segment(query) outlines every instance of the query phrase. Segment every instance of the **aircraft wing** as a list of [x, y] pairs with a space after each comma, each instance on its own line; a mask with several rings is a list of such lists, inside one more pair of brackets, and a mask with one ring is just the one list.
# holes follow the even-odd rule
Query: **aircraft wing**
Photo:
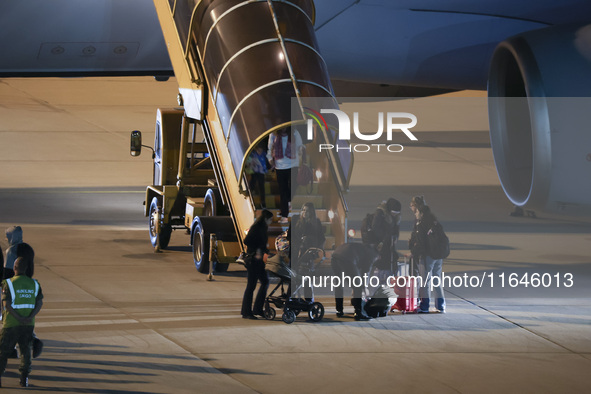
[[0, 5], [0, 77], [138, 75], [171, 76], [173, 72], [153, 3], [147, 0], [88, 0], [84, 1], [70, 0], [3, 0]]
[[[432, 87], [451, 89], [486, 89], [489, 65], [494, 49], [498, 43], [513, 35], [546, 27], [591, 21], [591, 2], [584, 0], [540, 1], [480, 0], [476, 2], [471, 0], [316, 0], [316, 35], [333, 80], [352, 81], [372, 84]], [[0, 77], [51, 75], [55, 76], [126, 75], [172, 75], [172, 70], [153, 3], [146, 0], [52, 0], [4, 0], [0, 5]]]

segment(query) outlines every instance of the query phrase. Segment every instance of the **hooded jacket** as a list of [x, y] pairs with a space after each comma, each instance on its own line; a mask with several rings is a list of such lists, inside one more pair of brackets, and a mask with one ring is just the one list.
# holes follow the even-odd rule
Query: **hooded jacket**
[[23, 242], [23, 237], [22, 228], [19, 226], [14, 226], [6, 229], [6, 237], [8, 241], [9, 247], [6, 253], [6, 259], [4, 265], [5, 268], [12, 269], [14, 268], [14, 263], [17, 257], [16, 250], [17, 245]]

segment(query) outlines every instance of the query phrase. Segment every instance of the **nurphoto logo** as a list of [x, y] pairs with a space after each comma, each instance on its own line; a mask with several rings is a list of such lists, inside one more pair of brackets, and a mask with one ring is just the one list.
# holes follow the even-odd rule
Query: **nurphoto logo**
[[[417, 125], [417, 117], [413, 114], [405, 112], [387, 112], [384, 116], [384, 112], [378, 112], [378, 130], [375, 132], [367, 133], [361, 132], [359, 125], [359, 112], [353, 112], [353, 122], [351, 122], [349, 115], [341, 110], [331, 109], [320, 109], [320, 113], [306, 107], [307, 113], [311, 118], [307, 119], [307, 139], [313, 139], [314, 129], [313, 131], [314, 121], [322, 128], [329, 129], [327, 122], [322, 114], [328, 114], [336, 116], [338, 124], [338, 140], [345, 141], [350, 141], [352, 136], [352, 130], [355, 137], [362, 141], [376, 141], [382, 137], [384, 133], [384, 122], [386, 125], [385, 130], [387, 142], [392, 141], [394, 132], [403, 132], [410, 141], [418, 141], [415, 135], [409, 130]], [[338, 145], [330, 144], [319, 144], [319, 151], [328, 150], [335, 150], [337, 151], [346, 150], [350, 152], [388, 151], [393, 153], [402, 152], [404, 147], [399, 144], [370, 143], [357, 144]]]

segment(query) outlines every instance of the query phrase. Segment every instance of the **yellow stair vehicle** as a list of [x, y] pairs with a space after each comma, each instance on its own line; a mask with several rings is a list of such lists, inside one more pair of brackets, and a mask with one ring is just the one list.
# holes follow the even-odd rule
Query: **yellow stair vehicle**
[[[151, 242], [156, 249], [167, 248], [173, 228], [185, 228], [190, 232], [194, 261], [199, 272], [208, 272], [210, 259], [218, 270], [225, 270], [244, 248], [243, 239], [256, 215], [255, 202], [249, 189], [245, 168], [246, 157], [275, 130], [298, 128], [315, 171], [313, 190], [292, 186], [293, 208], [299, 208], [302, 201], [313, 200], [327, 229], [327, 248], [332, 248], [346, 240], [346, 204], [342, 193], [347, 189], [352, 163], [352, 155], [333, 151], [317, 152], [320, 143], [335, 143], [336, 133], [326, 128], [310, 126], [303, 102], [304, 98], [325, 98], [333, 108], [337, 108], [325, 63], [319, 53], [314, 32], [314, 8], [312, 0], [270, 1], [205, 0], [192, 2], [169, 0], [154, 0], [179, 88], [179, 98], [182, 108], [158, 110], [154, 151], [154, 180], [146, 189], [145, 213], [149, 220]], [[133, 131], [131, 139], [132, 155], [139, 155], [141, 147], [141, 132]], [[273, 224], [277, 232], [288, 228]]]

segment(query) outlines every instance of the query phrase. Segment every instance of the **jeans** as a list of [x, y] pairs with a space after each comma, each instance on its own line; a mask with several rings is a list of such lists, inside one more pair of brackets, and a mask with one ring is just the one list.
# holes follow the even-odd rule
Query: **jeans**
[[[419, 274], [421, 278], [419, 290], [419, 296], [420, 300], [419, 309], [423, 311], [428, 311], [431, 297], [435, 298], [436, 309], [440, 311], [444, 311], [446, 306], [442, 283], [441, 276], [442, 278], [442, 269], [443, 259], [434, 259], [428, 256], [421, 256], [419, 260]], [[433, 277], [439, 277], [438, 286], [433, 286], [433, 294], [431, 294], [431, 283]]]

